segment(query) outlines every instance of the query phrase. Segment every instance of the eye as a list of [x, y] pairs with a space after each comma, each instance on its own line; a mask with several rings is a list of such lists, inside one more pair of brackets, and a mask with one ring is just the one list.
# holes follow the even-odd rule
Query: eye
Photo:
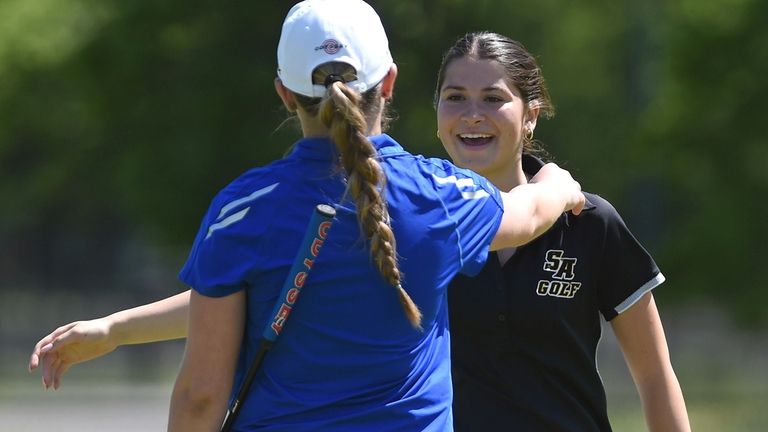
[[447, 101], [460, 101], [464, 99], [462, 95], [457, 93], [451, 93], [444, 95], [443, 99]]
[[486, 96], [485, 99], [487, 102], [494, 103], [499, 103], [504, 102], [504, 99], [498, 96], [492, 95], [488, 95], [490, 96]]

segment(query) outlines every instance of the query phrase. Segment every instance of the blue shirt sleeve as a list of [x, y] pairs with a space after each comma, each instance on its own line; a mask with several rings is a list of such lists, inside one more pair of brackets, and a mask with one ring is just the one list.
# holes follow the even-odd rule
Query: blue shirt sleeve
[[469, 170], [459, 168], [445, 162], [444, 169], [432, 173], [432, 181], [446, 212], [446, 216], [455, 223], [461, 263], [460, 272], [469, 276], [474, 276], [481, 270], [486, 261], [489, 247], [500, 225], [503, 213], [503, 205], [501, 198], [500, 191], [485, 178]]
[[265, 221], [260, 220], [258, 210], [253, 207], [253, 203], [243, 199], [225, 189], [213, 201], [204, 217], [194, 242], [189, 256], [179, 274], [179, 279], [201, 294], [213, 297], [220, 297], [228, 295], [245, 288], [251, 271], [264, 258], [263, 243], [258, 240], [268, 228]]

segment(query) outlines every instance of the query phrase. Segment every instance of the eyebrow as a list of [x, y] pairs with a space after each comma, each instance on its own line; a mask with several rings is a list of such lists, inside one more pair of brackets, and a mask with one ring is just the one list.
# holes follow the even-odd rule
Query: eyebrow
[[[451, 85], [449, 86], [445, 86], [441, 91], [453, 90], [460, 91], [465, 91], [466, 87], [455, 85]], [[505, 91], [499, 86], [492, 86], [490, 87], [486, 87], [482, 89], [480, 90], [484, 92], [491, 91]]]

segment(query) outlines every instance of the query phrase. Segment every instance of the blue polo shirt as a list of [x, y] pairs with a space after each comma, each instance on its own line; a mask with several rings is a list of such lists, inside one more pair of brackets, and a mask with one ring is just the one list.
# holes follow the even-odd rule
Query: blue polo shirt
[[258, 372], [235, 425], [235, 430], [308, 431], [444, 431], [452, 430], [450, 365], [446, 294], [448, 284], [457, 273], [474, 275], [484, 266], [488, 248], [504, 213], [499, 193], [486, 179], [443, 160], [411, 155], [386, 134], [370, 138], [378, 150], [387, 181], [384, 191], [396, 239], [403, 286], [423, 312], [423, 332], [412, 329], [399, 303], [396, 290], [381, 277], [370, 257], [369, 247], [358, 226], [354, 203], [344, 198], [345, 184], [334, 145], [326, 138], [302, 139], [288, 157], [244, 174], [218, 193], [204, 219], [188, 259], [179, 278], [204, 296], [224, 296], [240, 290], [247, 290], [247, 326], [234, 389], [258, 349], [259, 339], [294, 258], [315, 205], [323, 202], [336, 206], [337, 216], [286, 326]]

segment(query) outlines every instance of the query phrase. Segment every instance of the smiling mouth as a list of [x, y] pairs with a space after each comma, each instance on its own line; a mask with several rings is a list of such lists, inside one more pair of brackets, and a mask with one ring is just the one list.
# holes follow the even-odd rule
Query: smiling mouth
[[460, 134], [456, 137], [465, 145], [470, 147], [474, 147], [483, 146], [490, 143], [493, 139], [493, 136], [488, 134]]

